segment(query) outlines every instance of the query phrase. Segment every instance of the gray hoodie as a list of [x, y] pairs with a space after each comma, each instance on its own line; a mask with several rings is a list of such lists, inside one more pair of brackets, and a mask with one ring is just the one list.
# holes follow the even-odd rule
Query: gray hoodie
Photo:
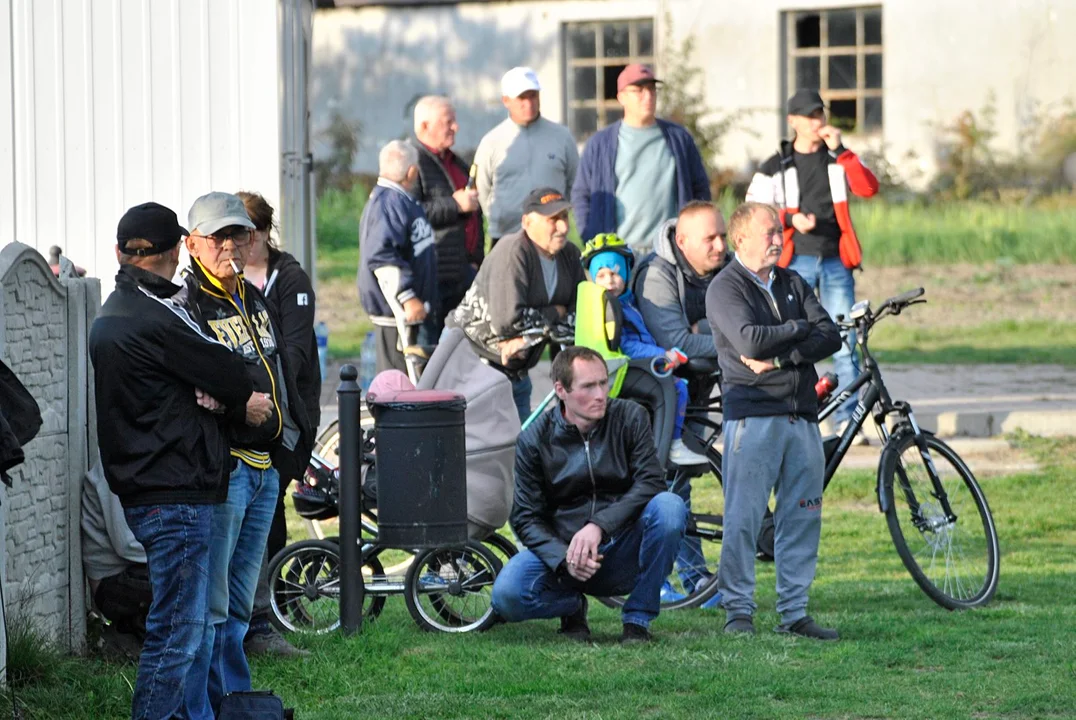
[[[632, 288], [645, 324], [659, 346], [667, 348], [678, 347], [690, 358], [716, 358], [717, 354], [709, 323], [705, 321], [705, 301], [707, 289], [716, 272], [700, 277], [689, 265], [675, 245], [676, 219], [669, 219], [661, 228], [654, 239], [652, 252], [643, 259], [636, 270]], [[690, 327], [697, 322], [698, 332], [693, 334]]]
[[118, 497], [112, 493], [105, 479], [99, 456], [84, 477], [81, 499], [82, 559], [85, 571], [89, 579], [97, 581], [121, 573], [130, 565], [147, 563], [144, 548], [135, 538], [127, 524], [123, 508]]

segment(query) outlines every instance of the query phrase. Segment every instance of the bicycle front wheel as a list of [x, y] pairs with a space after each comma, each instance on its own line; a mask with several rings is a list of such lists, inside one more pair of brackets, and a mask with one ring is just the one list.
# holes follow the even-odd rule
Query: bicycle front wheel
[[[886, 511], [887, 523], [899, 556], [915, 581], [930, 598], [947, 609], [964, 609], [985, 605], [995, 593], [999, 578], [999, 545], [995, 524], [984, 494], [969, 468], [949, 446], [932, 435], [924, 435], [927, 453], [921, 453], [913, 434], [907, 433], [895, 439], [885, 451], [882, 458], [883, 488], [889, 501]], [[948, 501], [953, 516], [946, 514], [942, 498]]]

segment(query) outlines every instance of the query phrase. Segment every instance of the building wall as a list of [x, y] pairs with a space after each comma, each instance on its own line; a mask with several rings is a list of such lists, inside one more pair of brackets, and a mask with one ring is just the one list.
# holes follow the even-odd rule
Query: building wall
[[280, 141], [277, 0], [0, 0], [0, 165], [0, 245], [17, 239], [45, 253], [54, 243], [110, 290], [117, 266], [113, 250], [117, 220], [128, 207], [153, 199], [175, 210], [183, 222], [193, 200], [209, 190], [258, 190], [279, 208]]
[[[484, 132], [505, 116], [499, 100], [499, 75], [515, 64], [529, 64], [537, 70], [543, 83], [543, 114], [564, 122], [563, 22], [649, 17], [655, 20], [655, 38], [660, 52], [667, 11], [675, 43], [691, 32], [696, 36], [696, 64], [703, 68], [705, 92], [710, 106], [719, 111], [750, 110], [741, 130], [727, 137], [720, 163], [741, 170], [774, 151], [783, 131], [781, 12], [873, 5], [883, 7], [884, 130], [874, 137], [849, 137], [851, 147], [881, 149], [908, 174], [933, 172], [937, 130], [967, 109], [979, 110], [994, 93], [998, 149], [1014, 152], [1020, 148], [1035, 110], [1076, 98], [1076, 44], [1069, 40], [1076, 32], [1076, 3], [1058, 0], [879, 0], [875, 2], [786, 0], [584, 0], [549, 2], [476, 3], [404, 9], [368, 8], [318, 11], [314, 20], [313, 125], [323, 127], [333, 108], [362, 125], [362, 148], [356, 169], [375, 171], [377, 148], [411, 129], [409, 109], [418, 95], [444, 91], [455, 99], [461, 128], [456, 147], [473, 150]], [[325, 145], [315, 144], [315, 154], [325, 154]]]

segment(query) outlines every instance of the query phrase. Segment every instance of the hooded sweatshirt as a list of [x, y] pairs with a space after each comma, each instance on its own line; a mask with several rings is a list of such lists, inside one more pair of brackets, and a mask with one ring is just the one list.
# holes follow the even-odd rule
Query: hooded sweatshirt
[[[671, 219], [664, 224], [654, 239], [653, 251], [643, 259], [635, 271], [635, 277], [632, 287], [642, 319], [658, 345], [665, 348], [679, 347], [689, 358], [716, 358], [717, 354], [706, 318], [706, 290], [718, 271], [702, 276], [695, 272], [675, 244], [676, 219]], [[698, 322], [698, 333], [693, 333], [690, 327]]]
[[312, 429], [320, 425], [320, 409], [321, 379], [316, 336], [314, 331], [315, 309], [315, 294], [309, 277], [298, 262], [291, 254], [270, 248], [267, 279], [263, 291], [280, 333], [282, 342]]

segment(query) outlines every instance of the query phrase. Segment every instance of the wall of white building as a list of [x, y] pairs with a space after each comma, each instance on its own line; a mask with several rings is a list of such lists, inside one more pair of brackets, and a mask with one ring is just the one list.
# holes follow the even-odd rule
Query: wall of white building
[[[375, 171], [377, 148], [411, 129], [409, 110], [415, 98], [430, 92], [444, 92], [455, 98], [461, 127], [456, 147], [473, 150], [484, 133], [505, 115], [499, 100], [499, 76], [511, 66], [526, 63], [537, 69], [543, 84], [543, 112], [553, 120], [565, 121], [562, 25], [567, 22], [653, 17], [659, 50], [667, 12], [676, 43], [688, 33], [696, 35], [696, 64], [705, 70], [705, 92], [710, 106], [720, 111], [751, 110], [741, 132], [729, 135], [719, 162], [739, 170], [773, 152], [782, 132], [781, 17], [787, 11], [866, 6], [883, 7], [884, 127], [880, 135], [848, 139], [851, 146], [881, 148], [909, 174], [933, 171], [937, 127], [950, 122], [966, 109], [978, 110], [994, 93], [998, 149], [1016, 152], [1036, 109], [1076, 97], [1076, 42], [1076, 3], [1069, 0], [881, 0], [877, 2], [792, 0], [537, 0], [533, 2], [475, 3], [396, 9], [377, 7], [318, 11], [314, 21], [313, 117], [315, 126], [323, 126], [333, 109], [362, 125], [362, 148], [356, 169]], [[328, 150], [315, 141], [315, 155]]]
[[257, 190], [278, 208], [281, 182], [277, 0], [0, 0], [0, 199], [0, 245], [18, 239], [45, 254], [51, 245], [60, 245], [73, 261], [101, 279], [107, 296], [117, 267], [113, 249], [117, 221], [128, 207], [153, 199], [175, 210], [183, 223], [192, 201], [209, 190]]

